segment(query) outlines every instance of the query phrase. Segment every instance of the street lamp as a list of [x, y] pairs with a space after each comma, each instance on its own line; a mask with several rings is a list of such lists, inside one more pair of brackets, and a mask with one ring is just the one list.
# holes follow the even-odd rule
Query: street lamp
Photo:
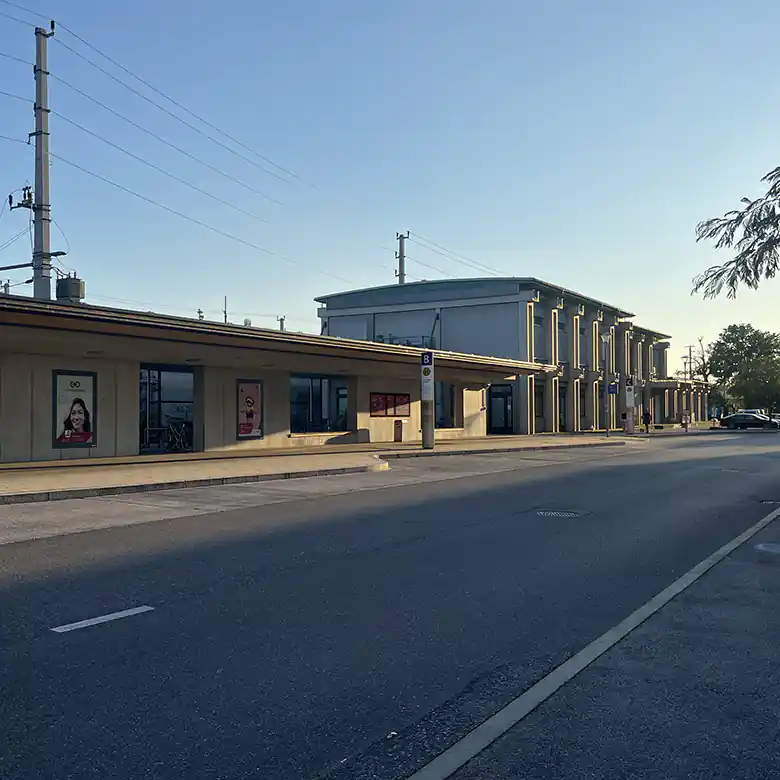
[[610, 428], [610, 409], [609, 386], [609, 362], [611, 343], [611, 332], [606, 334], [601, 334], [601, 340], [603, 345], [604, 361], [603, 360], [604, 367], [603, 371], [604, 383], [604, 416], [606, 435], [609, 438]]

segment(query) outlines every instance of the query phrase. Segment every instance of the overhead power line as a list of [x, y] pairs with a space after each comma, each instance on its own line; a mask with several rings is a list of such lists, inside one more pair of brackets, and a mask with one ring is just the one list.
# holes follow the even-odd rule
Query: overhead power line
[[28, 27], [35, 27], [32, 23], [28, 22], [17, 17], [7, 13], [3, 11], [0, 11], [0, 16]]
[[18, 100], [29, 103], [34, 103], [30, 99], [11, 93], [0, 90], [0, 95]]
[[174, 113], [127, 83], [59, 39], [52, 39], [60, 46], [69, 51], [131, 92], [200, 135], [204, 137], [248, 163], [283, 182], [290, 183], [288, 179], [272, 171], [238, 151]]
[[276, 205], [283, 206], [283, 203], [260, 190], [238, 179], [171, 142], [160, 135], [148, 129], [56, 75], [50, 73], [49, 77], [107, 111], [113, 115], [172, 149], [251, 192], [262, 197]]
[[27, 226], [17, 234], [0, 245], [0, 251], [10, 247], [17, 241], [27, 234], [30, 230], [29, 226]]
[[[148, 203], [189, 222], [197, 225], [209, 231], [267, 255], [295, 265], [300, 265], [297, 261], [246, 240], [238, 236], [222, 230], [141, 194], [54, 153], [50, 153], [51, 157], [90, 176]], [[354, 283], [339, 276], [314, 269], [312, 272], [350, 284]]]
[[10, 142], [21, 143], [26, 145], [30, 145], [29, 144], [28, 140], [24, 139], [20, 139], [11, 137], [10, 136], [0, 135], [0, 139], [5, 140]]
[[1, 56], [10, 60], [33, 67], [33, 63], [20, 57], [4, 52], [0, 51], [0, 56]]
[[[315, 185], [307, 181], [298, 174], [274, 161], [207, 120], [140, 76], [124, 65], [88, 41], [63, 23], [58, 21], [58, 27], [116, 67], [179, 109], [243, 149], [249, 152], [281, 172], [313, 188], [318, 189]], [[9, 0], [0, 0], [3, 4], [17, 9], [47, 21], [51, 18]], [[75, 54], [116, 80], [114, 76], [108, 73], [76, 51], [65, 46]], [[192, 127], [175, 114], [171, 114], [174, 118]], [[132, 90], [130, 86], [120, 81], [125, 87]], [[15, 19], [21, 23], [30, 24], [19, 19]], [[143, 98], [148, 100], [147, 96], [139, 95]], [[162, 107], [156, 106], [162, 110], [166, 110]], [[273, 172], [267, 171], [271, 176]]]
[[106, 144], [149, 167], [203, 195], [244, 215], [268, 225], [268, 221], [227, 201], [168, 171], [131, 152], [123, 147], [90, 130], [56, 111], [51, 111], [50, 114], [56, 116], [80, 130], [102, 141]]
[[287, 175], [315, 188], [315, 186], [304, 179], [299, 175], [250, 147], [188, 108], [129, 69], [99, 49], [66, 26], [60, 23], [60, 27], [82, 43], [112, 64], [184, 112], [245, 150]]
[[8, 6], [24, 12], [37, 17], [48, 20], [50, 18], [19, 4], [16, 3], [11, 0], [0, 0], [4, 4]]
[[[423, 246], [429, 250], [460, 264], [478, 270], [500, 276], [507, 276], [503, 272], [458, 253], [451, 250], [444, 246], [413, 232], [410, 231], [410, 235], [416, 237], [414, 243]], [[420, 244], [421, 241], [426, 244]]]
[[452, 277], [452, 275], [445, 271], [425, 262], [415, 258], [407, 255], [406, 258], [407, 260], [435, 271], [447, 277]]

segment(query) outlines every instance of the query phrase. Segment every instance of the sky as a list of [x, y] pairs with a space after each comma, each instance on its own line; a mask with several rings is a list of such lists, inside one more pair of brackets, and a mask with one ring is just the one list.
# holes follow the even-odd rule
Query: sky
[[[395, 233], [410, 230], [408, 273], [415, 279], [484, 276], [461, 257], [508, 275], [535, 276], [635, 312], [637, 324], [673, 335], [672, 361], [700, 336], [710, 340], [735, 321], [779, 331], [778, 281], [713, 302], [690, 296], [692, 276], [730, 256], [695, 242], [695, 224], [762, 192], [760, 176], [780, 163], [780, 108], [772, 86], [780, 61], [775, 32], [780, 22], [780, 5], [769, 0], [627, 3], [623, 0], [288, 0], [235, 0], [231, 4], [176, 0], [157, 1], [15, 0], [32, 14], [0, 1], [0, 12], [32, 24], [54, 16], [60, 26], [49, 45], [51, 150], [52, 249], [69, 251], [61, 263], [86, 280], [88, 302], [113, 306], [219, 319], [226, 295], [230, 320], [273, 328], [282, 314], [289, 329], [318, 332], [316, 296], [348, 289], [394, 283]], [[0, 139], [0, 190], [4, 194], [33, 181], [32, 149]], [[32, 27], [0, 15], [0, 52], [32, 62], [35, 42]], [[0, 94], [0, 135], [24, 140], [32, 129], [32, 105]], [[31, 99], [35, 90], [29, 66], [0, 55], [0, 90]], [[70, 31], [214, 126], [209, 128], [104, 59]], [[0, 218], [0, 245], [26, 227], [27, 212], [6, 210]], [[83, 60], [79, 53], [210, 136], [200, 135]], [[30, 259], [27, 236], [0, 252], [0, 266]], [[134, 158], [71, 123], [75, 123], [133, 154]], [[0, 274], [24, 283], [26, 270]], [[210, 198], [170, 177], [178, 177], [215, 197]], [[120, 190], [72, 164], [137, 193]], [[208, 224], [237, 241], [179, 216]], [[136, 128], [93, 101], [134, 121]]]

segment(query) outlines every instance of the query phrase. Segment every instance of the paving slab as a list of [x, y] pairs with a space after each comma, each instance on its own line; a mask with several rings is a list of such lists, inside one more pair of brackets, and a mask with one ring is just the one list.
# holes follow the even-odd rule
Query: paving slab
[[345, 445], [334, 448], [313, 447], [302, 450], [235, 455], [229, 458], [223, 454], [199, 453], [171, 456], [167, 459], [139, 456], [117, 459], [91, 459], [23, 464], [0, 465], [0, 504], [48, 501], [175, 489], [185, 487], [208, 486], [386, 470], [391, 459], [482, 453], [533, 452], [584, 447], [625, 446], [626, 438], [589, 436], [545, 437], [524, 436], [440, 442], [432, 452], [410, 445]]

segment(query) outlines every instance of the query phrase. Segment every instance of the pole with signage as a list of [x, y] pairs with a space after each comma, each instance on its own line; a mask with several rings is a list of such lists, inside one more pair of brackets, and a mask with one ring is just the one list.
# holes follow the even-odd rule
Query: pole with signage
[[421, 415], [422, 445], [424, 449], [433, 449], [435, 441], [435, 393], [434, 360], [433, 352], [427, 351], [421, 354]]
[[613, 384], [610, 380], [610, 374], [609, 370], [610, 366], [611, 336], [609, 332], [601, 335], [603, 358], [603, 377], [604, 399], [604, 423], [606, 436], [609, 437], [610, 431], [611, 403], [610, 395], [614, 393], [613, 388]]
[[626, 421], [625, 432], [629, 434], [635, 433], [635, 393], [634, 380], [632, 376], [627, 376], [625, 382], [625, 397]]

